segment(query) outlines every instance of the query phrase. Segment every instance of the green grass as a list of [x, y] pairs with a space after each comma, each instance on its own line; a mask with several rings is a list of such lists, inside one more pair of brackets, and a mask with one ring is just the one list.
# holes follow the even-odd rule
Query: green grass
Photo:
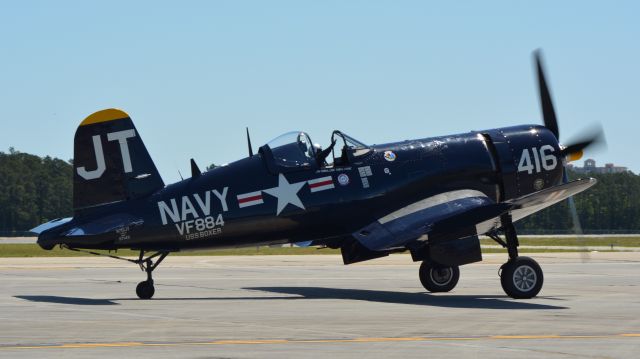
[[[172, 253], [172, 255], [183, 256], [213, 256], [242, 255], [246, 256], [253, 255], [298, 255], [321, 254], [340, 254], [339, 250], [310, 248], [290, 247], [251, 247], [247, 248], [212, 250], [189, 251]], [[41, 249], [37, 244], [0, 244], [0, 257], [70, 257], [91, 256], [90, 254], [63, 249], [56, 247], [49, 251]], [[101, 253], [115, 255], [123, 257], [137, 257], [140, 252], [129, 250], [120, 250], [116, 251], [94, 251]]]
[[[573, 237], [565, 238], [541, 237], [523, 237], [519, 239], [521, 245], [530, 246], [574, 246], [578, 247], [593, 246], [612, 246], [622, 249], [626, 247], [640, 247], [640, 237], [585, 237], [577, 238]], [[179, 256], [220, 256], [235, 255], [239, 256], [262, 255], [298, 255], [321, 254], [340, 254], [339, 250], [310, 248], [290, 247], [249, 247], [249, 248], [210, 250], [179, 252], [171, 254]], [[0, 243], [0, 257], [69, 257], [90, 256], [90, 254], [61, 249], [57, 247], [49, 251], [43, 250], [36, 244], [4, 244]], [[520, 249], [524, 253], [555, 252], [568, 252], [585, 251], [581, 249], [576, 250], [535, 248]], [[137, 257], [138, 252], [129, 250], [120, 250], [116, 252], [97, 251], [106, 254], [110, 254], [125, 257]], [[505, 249], [485, 248], [483, 253], [502, 253]], [[483, 237], [480, 244], [487, 245], [495, 245], [495, 241]]]
[[[640, 237], [572, 237], [564, 238], [542, 237], [521, 237], [519, 240], [521, 245], [534, 246], [577, 246], [581, 247], [586, 246], [609, 246], [613, 245], [615, 247], [640, 247]], [[492, 240], [487, 238], [481, 239], [481, 245], [498, 244]]]
[[[248, 248], [191, 251], [171, 253], [175, 256], [226, 256], [231, 255], [240, 256], [263, 255], [295, 255], [340, 254], [339, 250], [325, 248], [321, 249], [316, 248], [284, 247], [250, 247]], [[0, 257], [8, 258], [25, 257], [72, 257], [91, 256], [90, 254], [63, 249], [57, 247], [49, 251], [43, 250], [36, 244], [0, 244]], [[524, 239], [520, 241], [522, 245], [539, 245], [543, 246], [556, 245], [582, 246], [586, 244], [578, 243], [571, 239]], [[640, 238], [613, 238], [616, 242], [615, 246], [626, 247], [640, 246]], [[557, 252], [579, 252], [584, 250], [550, 249], [544, 248], [528, 248], [519, 250], [524, 253]], [[137, 257], [139, 252], [130, 250], [109, 251], [97, 251], [97, 252], [125, 257]], [[482, 253], [501, 253], [506, 251], [500, 248], [485, 248]], [[591, 241], [588, 245], [608, 245], [609, 241], [599, 241]], [[483, 240], [482, 244], [497, 244], [491, 240]]]

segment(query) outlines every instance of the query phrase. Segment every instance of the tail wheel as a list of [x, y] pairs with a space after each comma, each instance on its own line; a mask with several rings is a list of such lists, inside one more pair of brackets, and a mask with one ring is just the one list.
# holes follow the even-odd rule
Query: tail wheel
[[146, 280], [148, 281], [143, 281], [138, 284], [136, 288], [136, 292], [137, 296], [141, 299], [151, 299], [155, 293], [155, 289], [152, 281]]
[[439, 266], [434, 266], [426, 261], [421, 264], [419, 272], [419, 277], [422, 284], [425, 289], [431, 292], [449, 292], [457, 285], [460, 274], [458, 266], [445, 267]]
[[542, 270], [538, 263], [531, 258], [520, 256], [505, 263], [501, 268], [501, 284], [503, 289], [508, 296], [517, 299], [528, 299], [536, 296], [540, 291], [542, 287], [544, 278]]

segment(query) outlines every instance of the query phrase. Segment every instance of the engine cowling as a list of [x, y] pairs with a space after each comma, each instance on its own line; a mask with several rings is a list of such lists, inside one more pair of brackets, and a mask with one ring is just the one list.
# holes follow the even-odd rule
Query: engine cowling
[[503, 128], [487, 131], [488, 137], [498, 171], [501, 175], [501, 201], [515, 198], [547, 188], [555, 186], [562, 183], [564, 159], [561, 155], [560, 146], [554, 134], [544, 126], [534, 125]]

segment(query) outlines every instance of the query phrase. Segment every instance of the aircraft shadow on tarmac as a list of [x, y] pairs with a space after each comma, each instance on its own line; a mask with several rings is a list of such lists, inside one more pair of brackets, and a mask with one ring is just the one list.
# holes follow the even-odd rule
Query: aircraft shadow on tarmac
[[[422, 292], [416, 293], [355, 289], [316, 287], [252, 287], [243, 289], [283, 294], [287, 296], [279, 296], [257, 297], [252, 296], [218, 297], [207, 297], [155, 298], [150, 301], [195, 300], [211, 301], [250, 300], [301, 300], [324, 299], [355, 300], [384, 303], [456, 308], [501, 309], [525, 309], [532, 310], [569, 309], [566, 307], [533, 303], [526, 301], [514, 301], [505, 296], [492, 295], [488, 296], [464, 295], [447, 294], [435, 295]], [[120, 301], [140, 300], [135, 298], [98, 299], [70, 297], [30, 295], [14, 296], [20, 299], [36, 302], [43, 302], [59, 304], [84, 305], [118, 305]], [[544, 298], [548, 299], [558, 299], [556, 298]]]
[[18, 296], [13, 296], [16, 298], [30, 301], [35, 302], [41, 302], [59, 304], [82, 305], [117, 305], [120, 304], [109, 299], [97, 299], [87, 298], [69, 297], [55, 296], [33, 295], [20, 295]]
[[355, 300], [384, 303], [459, 308], [500, 309], [569, 309], [565, 307], [548, 305], [512, 300], [506, 296], [484, 296], [447, 294], [435, 295], [423, 292], [417, 293], [339, 288], [315, 287], [255, 287], [246, 289], [301, 296], [293, 298], [306, 299], [332, 299]]

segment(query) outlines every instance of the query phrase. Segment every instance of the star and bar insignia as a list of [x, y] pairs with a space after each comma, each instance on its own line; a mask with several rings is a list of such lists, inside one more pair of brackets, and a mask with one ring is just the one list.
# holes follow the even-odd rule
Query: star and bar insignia
[[278, 202], [277, 204], [276, 215], [278, 215], [284, 210], [286, 206], [290, 204], [302, 209], [305, 209], [304, 205], [298, 196], [298, 192], [307, 184], [311, 193], [334, 189], [335, 187], [332, 176], [328, 176], [300, 182], [290, 183], [283, 174], [279, 174], [278, 179], [278, 186], [237, 195], [238, 205], [242, 208], [259, 205], [264, 203], [263, 193], [277, 198]]

